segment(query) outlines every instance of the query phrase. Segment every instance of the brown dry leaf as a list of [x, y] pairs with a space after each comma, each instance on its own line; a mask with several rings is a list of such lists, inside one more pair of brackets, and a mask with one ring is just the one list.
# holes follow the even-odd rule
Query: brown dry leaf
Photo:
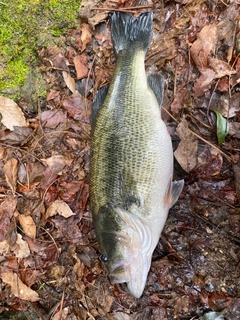
[[22, 237], [18, 232], [17, 235], [17, 239], [15, 244], [11, 247], [11, 251], [16, 255], [16, 257], [21, 259], [23, 258], [27, 258], [30, 254], [30, 250], [28, 245], [26, 241], [22, 239]]
[[238, 122], [230, 122], [229, 125], [229, 135], [233, 136], [234, 137], [239, 139], [240, 137], [240, 123]]
[[15, 126], [13, 131], [5, 134], [4, 136], [0, 138], [0, 141], [3, 141], [8, 144], [16, 146], [22, 144], [29, 136], [33, 132], [33, 128]]
[[17, 274], [12, 271], [8, 270], [1, 270], [0, 272], [0, 276], [5, 283], [11, 286], [11, 288], [12, 294], [13, 294], [17, 297], [23, 300], [32, 301], [30, 302], [35, 302], [39, 300], [39, 296], [38, 296], [37, 292], [33, 291], [32, 289], [28, 287], [18, 278]]
[[67, 122], [67, 115], [61, 111], [57, 110], [48, 110], [41, 113], [40, 118], [42, 122], [43, 127], [48, 128], [55, 128], [58, 124]]
[[175, 150], [174, 155], [177, 160], [181, 166], [186, 172], [190, 172], [195, 166], [197, 162], [198, 141], [191, 131], [189, 130], [188, 125], [188, 124], [185, 118], [184, 117], [180, 123], [179, 123], [177, 128], [176, 131], [178, 135], [181, 140], [176, 151]]
[[6, 240], [7, 234], [9, 230], [11, 223], [11, 219], [15, 211], [17, 203], [17, 199], [7, 198], [7, 199], [0, 203], [0, 241], [2, 241]]
[[73, 93], [76, 91], [76, 87], [75, 80], [71, 77], [69, 72], [63, 71], [62, 70], [62, 74], [65, 82], [70, 91]]
[[46, 218], [53, 216], [57, 214], [58, 214], [66, 218], [70, 217], [71, 216], [75, 215], [70, 208], [64, 201], [60, 200], [56, 200], [50, 205], [46, 212]]
[[88, 56], [85, 54], [81, 54], [83, 55], [78, 55], [74, 58], [73, 62], [77, 73], [77, 79], [79, 79], [86, 78], [88, 75], [88, 65], [87, 67], [88, 60]]
[[67, 98], [63, 101], [63, 106], [67, 111], [68, 113], [73, 119], [78, 120], [85, 122], [90, 123], [90, 112], [85, 106], [85, 101], [81, 94], [76, 91], [71, 97]]
[[187, 101], [189, 97], [189, 91], [188, 89], [184, 87], [179, 90], [174, 97], [174, 99], [171, 105], [171, 110], [174, 117], [180, 116], [179, 115], [180, 111], [183, 109], [184, 105]]
[[215, 78], [215, 72], [211, 69], [205, 69], [197, 80], [194, 85], [193, 92], [194, 90], [194, 97], [195, 99], [201, 97], [209, 88], [213, 79]]
[[208, 57], [210, 53], [214, 51], [217, 41], [217, 28], [216, 24], [211, 24], [213, 25], [208, 25], [204, 26], [197, 36], [197, 39], [193, 44], [190, 49], [191, 56], [197, 67], [200, 72], [204, 71], [207, 66], [208, 62]]
[[72, 160], [69, 160], [64, 157], [65, 156], [59, 155], [53, 155], [52, 157], [46, 159], [42, 159], [40, 160], [46, 163], [52, 172], [58, 175], [61, 175], [63, 170], [65, 166], [70, 166], [72, 162]]
[[4, 172], [6, 180], [10, 187], [12, 191], [14, 197], [14, 195], [15, 195], [17, 179], [18, 171], [18, 161], [14, 158], [10, 158], [5, 164], [3, 170], [4, 168]]
[[209, 177], [218, 175], [220, 174], [223, 163], [223, 158], [219, 151], [214, 148], [208, 146], [206, 149], [204, 149], [198, 157], [198, 165], [197, 172], [200, 174], [204, 174]]
[[9, 244], [8, 244], [7, 240], [3, 240], [5, 241], [1, 241], [0, 244], [0, 254], [3, 255], [4, 255], [9, 252], [10, 248]]
[[84, 23], [81, 26], [81, 38], [80, 36], [82, 43], [82, 51], [84, 51], [87, 45], [91, 40], [92, 36], [91, 30], [88, 24]]
[[54, 320], [66, 320], [69, 312], [69, 307], [66, 307], [62, 309], [55, 314], [51, 319]]
[[18, 217], [19, 222], [21, 226], [22, 227], [25, 234], [31, 238], [35, 239], [36, 235], [36, 226], [31, 216], [27, 216], [23, 214], [19, 214]]
[[114, 312], [116, 313], [109, 314], [107, 315], [108, 319], [109, 320], [131, 320], [131, 317], [127, 314], [123, 312]]
[[232, 67], [227, 63], [221, 60], [214, 58], [210, 58], [208, 59], [209, 63], [209, 66], [214, 70], [215, 74], [215, 78], [221, 78], [225, 76], [231, 76], [232, 74], [236, 74], [236, 71], [232, 69]]
[[26, 121], [23, 113], [17, 104], [12, 100], [8, 98], [1, 96], [0, 97], [0, 112], [2, 116], [1, 122], [10, 130], [12, 131], [14, 130], [14, 126], [27, 127], [28, 125], [27, 121]]

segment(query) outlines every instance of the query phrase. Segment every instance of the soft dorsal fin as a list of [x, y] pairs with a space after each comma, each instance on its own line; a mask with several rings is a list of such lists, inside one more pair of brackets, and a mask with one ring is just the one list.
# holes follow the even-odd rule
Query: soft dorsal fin
[[152, 74], [147, 77], [148, 85], [152, 90], [154, 93], [156, 97], [160, 107], [162, 106], [163, 99], [164, 93], [164, 79], [162, 75], [160, 74], [155, 73], [153, 74]]
[[101, 107], [105, 99], [108, 92], [109, 86], [109, 84], [107, 84], [100, 88], [95, 95], [93, 102], [92, 108], [91, 121], [91, 125], [93, 126], [95, 122], [97, 114]]

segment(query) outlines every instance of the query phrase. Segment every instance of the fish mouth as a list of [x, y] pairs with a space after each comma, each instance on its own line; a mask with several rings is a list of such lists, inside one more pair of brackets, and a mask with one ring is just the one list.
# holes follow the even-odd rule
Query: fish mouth
[[151, 262], [151, 257], [145, 258], [138, 256], [138, 259], [126, 262], [126, 260], [120, 259], [115, 260], [111, 267], [111, 270], [109, 270], [109, 274], [110, 282], [113, 284], [126, 283], [130, 294], [136, 298], [140, 298], [144, 290]]
[[122, 283], [129, 282], [130, 278], [130, 275], [128, 269], [124, 260], [120, 259], [114, 262], [111, 267], [111, 270], [109, 270], [109, 277], [112, 284]]

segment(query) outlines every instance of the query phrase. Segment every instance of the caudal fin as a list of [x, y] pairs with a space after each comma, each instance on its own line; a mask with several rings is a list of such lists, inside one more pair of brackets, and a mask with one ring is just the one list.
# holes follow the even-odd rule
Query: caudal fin
[[114, 47], [116, 54], [123, 50], [130, 50], [135, 48], [142, 50], [146, 52], [150, 43], [151, 38], [152, 34], [152, 30], [153, 12], [141, 14], [138, 18], [136, 18], [130, 14], [126, 13], [115, 12], [110, 16], [111, 26], [111, 31], [112, 39]]

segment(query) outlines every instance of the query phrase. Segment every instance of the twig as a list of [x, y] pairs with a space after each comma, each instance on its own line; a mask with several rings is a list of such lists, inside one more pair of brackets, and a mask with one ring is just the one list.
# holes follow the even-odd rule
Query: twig
[[[218, 152], [222, 154], [229, 162], [231, 162], [231, 158], [225, 153], [222, 151], [217, 147], [213, 144], [209, 142], [200, 136], [189, 128], [189, 129], [196, 137], [212, 147], [217, 150], [218, 150]], [[163, 107], [162, 107], [165, 112], [178, 124], [179, 122], [175, 117], [170, 114], [172, 113], [170, 113]]]

